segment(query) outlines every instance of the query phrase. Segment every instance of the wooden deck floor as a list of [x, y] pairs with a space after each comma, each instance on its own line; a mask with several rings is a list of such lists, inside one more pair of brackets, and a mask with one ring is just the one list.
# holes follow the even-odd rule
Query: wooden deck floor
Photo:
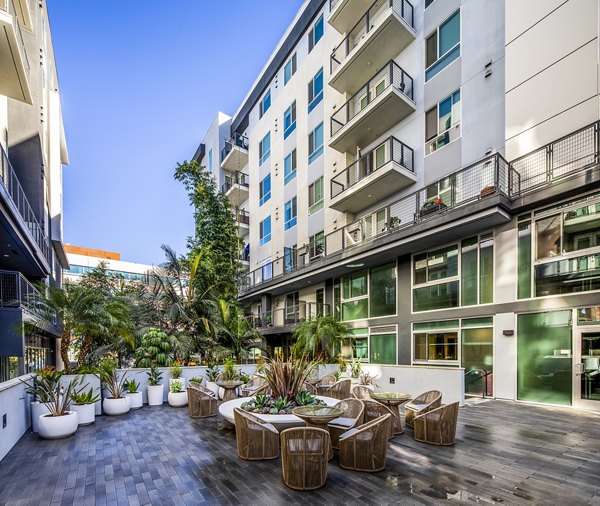
[[94, 425], [80, 428], [75, 436], [65, 440], [46, 441], [31, 433], [27, 433], [0, 464], [0, 505], [39, 504], [314, 504], [455, 504], [459, 503], [548, 504], [600, 504], [600, 415], [498, 401], [483, 401], [460, 409], [456, 446], [436, 447], [414, 442], [410, 429], [390, 442], [387, 470], [374, 474], [357, 473], [340, 469], [335, 458], [330, 462], [326, 487], [313, 492], [295, 492], [285, 487], [281, 480], [281, 461], [247, 462], [238, 459], [235, 450], [235, 434], [219, 417], [192, 421], [184, 409], [147, 407], [123, 417], [98, 417]]

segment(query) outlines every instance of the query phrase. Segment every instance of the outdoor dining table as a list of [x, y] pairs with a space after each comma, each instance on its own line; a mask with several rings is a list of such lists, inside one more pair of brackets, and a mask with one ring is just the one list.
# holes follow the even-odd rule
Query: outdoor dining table
[[402, 434], [403, 432], [399, 410], [399, 406], [404, 403], [411, 400], [411, 395], [406, 393], [396, 392], [370, 392], [371, 398], [378, 402], [387, 406], [394, 415], [393, 432], [395, 434]]
[[[314, 427], [323, 429], [328, 431], [328, 423], [334, 419], [340, 417], [344, 412], [341, 408], [330, 406], [301, 406], [293, 409], [292, 413], [307, 423], [308, 427]], [[331, 438], [329, 438], [329, 451], [328, 460], [333, 459], [333, 448], [331, 442]]]
[[225, 402], [237, 398], [237, 394], [236, 389], [244, 383], [241, 381], [224, 381], [216, 383], [224, 389], [223, 400]]

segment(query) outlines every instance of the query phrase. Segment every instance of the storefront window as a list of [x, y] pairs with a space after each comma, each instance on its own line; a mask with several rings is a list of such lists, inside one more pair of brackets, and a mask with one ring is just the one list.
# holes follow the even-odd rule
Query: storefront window
[[535, 290], [536, 296], [544, 296], [580, 292], [600, 289], [600, 254], [596, 254], [535, 265]]
[[378, 267], [370, 270], [369, 290], [370, 292], [370, 316], [373, 317], [392, 315], [396, 314], [396, 265], [394, 263]]
[[[464, 328], [469, 326], [470, 320], [462, 320], [463, 328], [461, 334], [461, 364], [465, 369], [465, 390], [467, 394], [478, 395], [483, 393], [490, 395], [493, 391], [493, 328]], [[488, 322], [482, 322], [472, 321], [472, 325], [485, 324]], [[476, 319], [479, 320], [489, 320], [487, 319]], [[491, 325], [491, 317], [489, 323]]]
[[347, 321], [368, 318], [368, 298], [367, 298], [357, 300], [345, 302], [342, 303], [342, 320]]
[[395, 333], [390, 333], [388, 334], [372, 334], [370, 337], [370, 362], [380, 364], [396, 364], [396, 352], [397, 338]]
[[417, 288], [413, 289], [413, 308], [415, 312], [440, 309], [458, 307], [459, 303], [458, 295], [459, 289], [459, 284], [457, 280], [451, 282]]

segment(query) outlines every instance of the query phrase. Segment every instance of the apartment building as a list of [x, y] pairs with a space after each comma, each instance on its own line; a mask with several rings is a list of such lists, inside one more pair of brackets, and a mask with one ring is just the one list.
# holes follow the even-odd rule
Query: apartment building
[[220, 158], [224, 177], [232, 177], [241, 189], [244, 209], [249, 213], [249, 270], [240, 287], [240, 296], [272, 351], [287, 351], [295, 323], [319, 314], [330, 313], [352, 325], [342, 353], [367, 363], [410, 370], [414, 378], [451, 369], [463, 370], [466, 393], [600, 410], [600, 231], [598, 2], [585, 0], [531, 2], [484, 0], [306, 0], [231, 120], [225, 140], [233, 147]]
[[34, 284], [39, 282], [56, 285], [62, 283], [62, 271], [68, 264], [62, 241], [62, 166], [69, 163], [62, 118], [60, 94], [46, 2], [30, 0], [0, 0], [0, 114], [0, 382], [57, 362], [56, 344], [60, 334], [60, 325], [56, 317], [42, 301]]

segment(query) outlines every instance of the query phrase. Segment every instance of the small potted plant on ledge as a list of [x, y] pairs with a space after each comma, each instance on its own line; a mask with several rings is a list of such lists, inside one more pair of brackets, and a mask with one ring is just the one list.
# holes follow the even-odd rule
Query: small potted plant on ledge
[[139, 390], [140, 383], [134, 380], [129, 380], [125, 385], [126, 391], [126, 395], [130, 400], [131, 409], [140, 409], [143, 405], [142, 393]]
[[103, 410], [105, 414], [112, 416], [120, 415], [128, 413], [131, 407], [130, 400], [124, 393], [124, 385], [126, 377], [126, 372], [119, 378], [116, 368], [105, 368], [98, 369], [103, 388], [107, 390], [108, 396], [103, 401]]
[[177, 364], [175, 365], [169, 369], [169, 372], [171, 377], [169, 380], [169, 388], [171, 388], [172, 382], [176, 380], [179, 380], [181, 384], [183, 389], [185, 389], [186, 384], [185, 383], [185, 378], [182, 377], [182, 370], [181, 365]]
[[45, 386], [49, 386], [59, 382], [63, 372], [56, 371], [53, 367], [44, 367], [38, 371], [27, 384], [30, 388], [26, 391], [34, 396], [34, 400], [30, 403], [31, 413], [32, 431], [36, 433], [38, 432], [38, 422], [41, 415], [49, 413], [49, 409], [46, 404], [49, 400], [46, 396], [45, 389], [41, 389], [35, 388], [43, 383], [49, 383]]
[[89, 425], [95, 422], [95, 403], [99, 400], [100, 396], [99, 394], [94, 395], [93, 388], [86, 391], [82, 389], [71, 393], [71, 398], [70, 409], [78, 414], [78, 425]]
[[445, 205], [442, 200], [439, 196], [435, 196], [425, 201], [421, 208], [419, 213], [420, 217], [423, 217], [437, 212], [443, 210], [447, 209], [446, 203]]
[[152, 364], [149, 371], [147, 372], [148, 380], [147, 379], [148, 385], [147, 389], [148, 399], [148, 405], [153, 406], [162, 405], [164, 400], [164, 385], [160, 383], [162, 379], [162, 374], [156, 365]]
[[170, 386], [168, 396], [168, 402], [170, 406], [175, 407], [182, 407], [188, 404], [187, 392], [183, 386], [183, 381], [180, 379], [174, 379], [170, 382]]

